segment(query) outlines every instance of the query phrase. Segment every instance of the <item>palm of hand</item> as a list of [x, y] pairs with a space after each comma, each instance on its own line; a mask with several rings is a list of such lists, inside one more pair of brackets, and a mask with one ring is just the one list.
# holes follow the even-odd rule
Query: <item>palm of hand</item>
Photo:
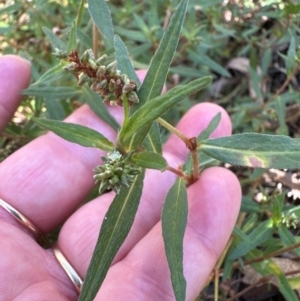
[[[95, 149], [84, 148], [63, 140], [51, 133], [47, 133], [24, 147], [0, 164], [0, 197], [25, 215], [44, 233], [48, 233], [59, 225], [63, 224], [58, 240], [58, 246], [81, 277], [84, 278], [96, 241], [101, 223], [114, 194], [110, 191], [76, 210], [93, 186], [92, 168], [98, 164], [102, 151]], [[134, 224], [128, 237], [117, 255], [104, 283], [95, 300], [174, 300], [161, 234], [160, 213], [165, 195], [176, 179], [172, 173], [149, 170], [146, 175], [143, 195]], [[188, 188], [189, 208], [188, 223], [185, 236], [184, 263], [187, 282], [187, 300], [194, 300], [213, 268], [227, 241], [237, 217], [241, 195], [239, 184], [235, 176], [227, 170], [219, 167], [214, 167], [203, 172], [199, 180]], [[53, 251], [43, 249], [35, 240], [33, 236], [0, 207], [0, 236], [1, 240], [0, 257], [0, 300], [77, 300], [77, 294], [69, 279], [53, 255]], [[24, 61], [12, 56], [0, 58], [0, 106], [0, 130], [4, 128], [17, 106], [20, 99], [19, 92], [28, 85], [30, 74], [29, 67]], [[191, 108], [178, 125], [181, 131], [190, 136], [197, 136], [207, 125], [217, 112], [222, 111], [222, 120], [213, 137], [230, 135], [231, 127], [229, 117], [223, 109], [213, 104], [203, 103]], [[85, 104], [71, 115], [67, 121], [81, 124], [98, 130], [111, 140], [116, 137], [116, 133], [102, 121], [98, 119]], [[187, 155], [187, 150], [182, 142], [175, 136], [171, 136], [164, 147], [164, 155], [171, 166], [177, 166], [183, 163]], [[122, 121], [122, 114], [118, 107], [109, 109], [118, 121]]]

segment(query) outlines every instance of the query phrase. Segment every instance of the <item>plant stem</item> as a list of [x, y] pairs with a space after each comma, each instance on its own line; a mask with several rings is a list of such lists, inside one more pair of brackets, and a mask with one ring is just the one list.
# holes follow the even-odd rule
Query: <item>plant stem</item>
[[269, 254], [264, 256], [258, 257], [254, 259], [244, 262], [244, 265], [248, 265], [253, 263], [260, 262], [267, 259], [274, 257], [275, 257], [284, 253], [291, 251], [296, 248], [300, 247], [300, 243], [297, 243], [290, 246], [280, 249]]
[[186, 137], [183, 133], [178, 130], [162, 118], [158, 118], [157, 121], [159, 124], [167, 129], [172, 133], [179, 137], [186, 145], [186, 146], [191, 152], [193, 164], [193, 173], [190, 177], [186, 177], [186, 179], [188, 183], [188, 185], [193, 183], [198, 180], [199, 172], [199, 166], [197, 148], [197, 142], [195, 137], [190, 138]]
[[218, 301], [218, 297], [219, 285], [219, 272], [217, 269], [215, 272], [214, 287], [214, 301]]
[[192, 182], [196, 182], [198, 178], [199, 174], [199, 165], [197, 149], [196, 149], [191, 152], [193, 164], [193, 169]]
[[185, 178], [186, 178], [186, 175], [180, 170], [174, 168], [170, 166], [167, 166], [166, 170], [167, 170], [175, 174], [180, 177]]
[[172, 133], [179, 137], [184, 143], [188, 144], [189, 142], [189, 138], [188, 138], [181, 132], [174, 127], [166, 121], [163, 119], [159, 117], [157, 120], [157, 121], [160, 125], [164, 127]]

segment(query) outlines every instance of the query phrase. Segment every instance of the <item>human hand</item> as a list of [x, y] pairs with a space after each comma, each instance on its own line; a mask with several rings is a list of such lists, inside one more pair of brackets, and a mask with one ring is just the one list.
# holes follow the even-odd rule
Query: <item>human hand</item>
[[[80, 276], [84, 279], [98, 235], [102, 220], [114, 196], [114, 192], [106, 193], [81, 207], [79, 207], [94, 184], [92, 168], [100, 164], [100, 156], [104, 154], [101, 150], [83, 147], [66, 141], [49, 132], [23, 147], [0, 164], [0, 197], [27, 217], [42, 233], [47, 233], [63, 223], [58, 239], [58, 247]], [[161, 232], [160, 213], [167, 192], [176, 179], [175, 175], [167, 171], [163, 173], [153, 170], [147, 170], [143, 194], [136, 218], [129, 235], [119, 251], [95, 300], [138, 300], [174, 300]], [[193, 301], [199, 293], [226, 244], [236, 220], [239, 209], [241, 194], [239, 183], [234, 174], [222, 167], [212, 167], [204, 171], [200, 176], [199, 180], [188, 188], [189, 210], [188, 222], [184, 240], [184, 272], [187, 282], [187, 300]], [[78, 296], [70, 280], [54, 256], [52, 249], [45, 250], [36, 241], [34, 235], [0, 207], [0, 300], [56, 301], [77, 300]], [[30, 70], [28, 64], [19, 58], [12, 56], [2, 56], [0, 60], [0, 129], [2, 129], [12, 116], [20, 99], [20, 90], [25, 88], [29, 82]], [[178, 128], [188, 136], [197, 136], [218, 112], [222, 113], [221, 122], [212, 137], [231, 135], [231, 124], [227, 113], [215, 104], [203, 103], [193, 107], [180, 121]], [[68, 122], [78, 123], [98, 130], [111, 140], [116, 139], [116, 133], [90, 110], [85, 104], [67, 118]], [[172, 167], [183, 163], [188, 153], [184, 144], [176, 136], [171, 136], [164, 147], [164, 156]], [[118, 121], [122, 121], [122, 110], [117, 107], [109, 107], [110, 111]]]

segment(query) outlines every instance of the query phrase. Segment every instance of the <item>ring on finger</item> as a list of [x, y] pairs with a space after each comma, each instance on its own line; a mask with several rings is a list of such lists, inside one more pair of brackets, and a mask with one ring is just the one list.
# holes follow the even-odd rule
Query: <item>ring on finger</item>
[[3, 208], [11, 215], [21, 224], [32, 233], [34, 234], [34, 236], [38, 238], [42, 233], [41, 232], [30, 220], [17, 210], [13, 207], [0, 198], [0, 206]]
[[52, 247], [54, 254], [59, 263], [66, 273], [75, 287], [78, 293], [80, 294], [83, 283], [82, 279], [80, 277], [75, 270], [67, 260], [66, 258], [58, 248], [59, 247], [56, 246]]

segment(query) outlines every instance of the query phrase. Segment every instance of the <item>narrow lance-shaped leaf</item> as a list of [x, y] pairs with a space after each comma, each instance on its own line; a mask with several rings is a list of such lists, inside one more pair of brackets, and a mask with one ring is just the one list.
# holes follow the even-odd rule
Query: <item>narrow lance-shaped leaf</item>
[[161, 136], [159, 126], [157, 122], [156, 121], [152, 123], [150, 130], [145, 138], [143, 142], [143, 146], [146, 150], [155, 152], [159, 154], [162, 154], [162, 147]]
[[118, 35], [114, 35], [114, 39], [115, 57], [118, 64], [118, 69], [122, 72], [120, 73], [125, 74], [127, 75], [129, 79], [134, 79], [137, 84], [139, 87], [140, 83], [138, 76], [137, 76], [131, 61], [129, 57], [128, 51], [126, 46], [122, 40]]
[[90, 128], [76, 124], [63, 122], [62, 121], [33, 118], [34, 122], [43, 127], [53, 132], [59, 136], [71, 142], [79, 144], [86, 147], [92, 147], [99, 148], [106, 151], [112, 151], [114, 148], [114, 144], [101, 134], [98, 132]]
[[[166, 93], [153, 99], [142, 107], [132, 115], [126, 124], [122, 128], [120, 132], [120, 137], [121, 141], [125, 141], [131, 139], [134, 133], [143, 127], [149, 124], [155, 120], [173, 106], [192, 93], [202, 89], [208, 85], [211, 81], [211, 77], [203, 77], [203, 78], [195, 80], [185, 85], [181, 85], [174, 88], [170, 90]], [[133, 146], [136, 147], [136, 145]]]
[[81, 0], [79, 6], [79, 8], [77, 12], [76, 23], [76, 27], [79, 27], [82, 17], [84, 10], [85, 0]]
[[267, 269], [271, 271], [270, 275], [275, 275], [278, 280], [279, 289], [283, 296], [284, 296], [285, 300], [291, 301], [295, 301], [299, 300], [299, 299], [294, 291], [290, 285], [288, 280], [283, 272], [275, 262], [270, 260], [267, 266]]
[[[292, 301], [296, 301], [299, 300], [295, 293], [292, 289], [290, 285], [290, 279], [287, 279], [284, 273], [276, 263], [275, 261], [271, 260], [264, 260], [263, 265], [262, 262], [256, 263], [254, 263], [250, 266], [256, 271], [263, 276], [266, 277], [272, 276], [271, 281], [280, 287], [278, 288], [284, 297], [284, 300]], [[258, 250], [254, 250], [248, 254], [246, 258], [248, 260], [254, 261], [255, 262], [255, 259], [263, 255], [263, 252], [258, 252]], [[278, 279], [274, 279], [274, 275], [276, 278]]]
[[53, 98], [56, 97], [60, 99], [68, 97], [73, 97], [78, 95], [82, 92], [77, 89], [71, 87], [67, 87], [59, 86], [61, 87], [41, 86], [33, 86], [31, 85], [30, 87], [24, 90], [22, 90], [22, 94], [25, 95], [29, 95], [41, 97], [49, 97]]
[[215, 131], [219, 124], [221, 120], [221, 114], [220, 112], [216, 114], [210, 122], [206, 129], [203, 130], [197, 138], [197, 142], [202, 142], [200, 141], [204, 140], [208, 139], [211, 134]]
[[52, 82], [56, 80], [57, 80], [63, 76], [65, 76], [65, 70], [63, 70], [64, 65], [61, 61], [60, 63], [48, 70], [35, 82], [28, 88], [40, 85], [45, 83], [48, 85]]
[[273, 225], [272, 220], [267, 220], [263, 222], [256, 228], [247, 236], [247, 239], [244, 239], [241, 243], [236, 246], [232, 252], [228, 255], [228, 259], [231, 260], [235, 260], [245, 255], [252, 250], [257, 247], [261, 244], [266, 241], [272, 236], [273, 232]]
[[155, 152], [147, 151], [144, 152], [136, 153], [132, 155], [132, 159], [135, 164], [139, 166], [144, 168], [155, 169], [163, 171], [167, 168], [168, 165], [167, 162], [163, 156]]
[[94, 22], [103, 36], [106, 42], [106, 43], [111, 44], [114, 38], [114, 30], [110, 11], [105, 0], [88, 0], [88, 6], [89, 12]]
[[[166, 79], [169, 68], [176, 50], [184, 20], [189, 0], [182, 0], [177, 7], [163, 36], [158, 48], [155, 53], [150, 63], [149, 69], [145, 78], [138, 92], [138, 96], [140, 101], [137, 105], [133, 107], [133, 111], [134, 111], [143, 106], [148, 101], [160, 95], [161, 92]], [[150, 124], [141, 130], [140, 129], [139, 133], [131, 138], [132, 141], [128, 142], [129, 149], [133, 149], [142, 144], [152, 125]], [[158, 130], [158, 125], [155, 123], [156, 133]]]
[[218, 73], [223, 76], [227, 77], [231, 77], [230, 73], [224, 68], [205, 54], [205, 53], [202, 49], [202, 47], [198, 47], [198, 52], [196, 52], [193, 50], [187, 50], [190, 56], [192, 61], [197, 62], [198, 62], [203, 66], [205, 66], [214, 71]]
[[63, 52], [67, 50], [67, 47], [65, 43], [49, 29], [46, 27], [42, 27], [42, 29], [46, 35], [50, 42], [54, 50], [57, 49]]
[[109, 125], [115, 130], [117, 131], [120, 127], [116, 120], [114, 118], [109, 112], [102, 99], [101, 96], [86, 86], [85, 85], [82, 89], [85, 100], [93, 111], [104, 121]]
[[122, 187], [120, 193], [116, 195], [106, 214], [102, 224], [95, 250], [87, 272], [87, 275], [78, 301], [89, 301], [93, 300], [99, 289], [116, 254], [122, 245], [130, 230], [136, 214], [142, 193], [144, 173], [144, 171], [136, 177], [134, 183], [129, 187]]
[[76, 49], [77, 37], [77, 26], [75, 21], [73, 21], [71, 29], [69, 36], [69, 39], [67, 47], [67, 53], [69, 53], [73, 50]]
[[187, 194], [184, 180], [179, 177], [168, 193], [165, 202], [162, 213], [162, 230], [165, 249], [167, 259], [171, 275], [171, 280], [176, 301], [185, 301], [186, 293], [186, 281], [183, 272], [183, 241], [185, 229], [186, 228], [188, 211]]
[[[279, 224], [277, 228], [280, 239], [284, 246], [289, 247], [293, 245], [297, 244], [297, 239], [294, 235], [285, 225], [281, 224]], [[294, 248], [293, 251], [295, 253], [299, 256], [298, 257], [300, 256], [300, 252], [299, 248]]]
[[265, 168], [282, 168], [291, 169], [300, 168], [300, 140], [291, 138], [287, 136], [258, 134], [252, 133], [244, 133], [226, 137], [205, 140], [200, 143], [199, 149], [206, 154], [220, 161], [236, 165]]
[[[115, 35], [114, 43], [116, 59], [118, 63], [118, 68], [121, 72], [126, 74], [131, 79], [135, 80], [138, 86], [140, 85], [139, 79], [134, 69], [127, 50], [126, 46], [118, 35]], [[155, 121], [151, 127], [151, 128], [146, 137], [144, 145], [143, 145], [147, 150], [154, 151], [161, 154], [162, 150], [162, 147], [160, 139], [159, 126]], [[145, 136], [143, 132], [141, 138], [142, 139], [138, 139], [138, 144], [141, 144]]]
[[154, 56], [151, 61], [147, 74], [143, 83], [142, 84], [138, 94], [140, 99], [140, 106], [160, 94], [164, 85], [169, 68], [178, 44], [179, 39], [181, 30], [184, 20], [188, 3], [188, 0], [182, 0], [177, 7], [164, 34], [157, 50]]
[[61, 103], [55, 99], [45, 97], [44, 102], [45, 100], [45, 105], [47, 110], [46, 114], [49, 119], [61, 120], [65, 118], [66, 116], [65, 111]]

